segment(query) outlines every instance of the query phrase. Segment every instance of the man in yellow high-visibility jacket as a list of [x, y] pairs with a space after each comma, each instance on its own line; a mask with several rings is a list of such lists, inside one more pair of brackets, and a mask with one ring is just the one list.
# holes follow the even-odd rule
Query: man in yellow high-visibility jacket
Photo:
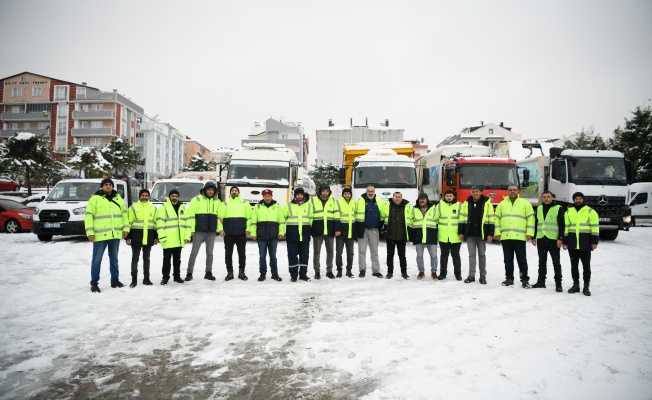
[[354, 244], [357, 239], [356, 235], [355, 226], [356, 203], [352, 198], [352, 191], [349, 187], [342, 190], [342, 196], [338, 202], [341, 234], [336, 237], [336, 255], [337, 277], [342, 278], [343, 260], [343, 252], [346, 247], [346, 276], [350, 278], [354, 277], [352, 271], [352, 265], [354, 257]]
[[149, 278], [150, 274], [150, 255], [152, 246], [158, 243], [155, 225], [155, 221], [156, 207], [149, 201], [150, 195], [150, 191], [144, 188], [140, 190], [138, 202], [129, 207], [128, 212], [129, 232], [126, 238], [126, 244], [132, 247], [132, 258], [131, 269], [132, 281], [129, 287], [133, 288], [137, 285], [138, 265], [141, 249], [143, 254], [143, 272], [144, 274], [143, 285], [153, 285]]
[[576, 293], [580, 291], [579, 284], [579, 262], [582, 261], [584, 286], [582, 291], [585, 296], [590, 296], [591, 294], [589, 287], [591, 276], [591, 271], [590, 264], [592, 251], [597, 249], [599, 238], [599, 217], [596, 211], [584, 204], [584, 196], [580, 191], [573, 195], [574, 206], [569, 207], [565, 215], [565, 230], [563, 238], [563, 248], [568, 249], [571, 262], [571, 273], [573, 280], [573, 286], [567, 291], [570, 293]]
[[553, 194], [549, 191], [543, 191], [542, 196], [543, 204], [537, 207], [536, 216], [535, 238], [531, 241], [537, 247], [539, 260], [538, 271], [538, 278], [536, 284], [532, 285], [532, 288], [546, 288], [547, 262], [547, 255], [550, 253], [554, 269], [554, 277], [557, 292], [562, 292], [562, 270], [560, 262], [560, 249], [562, 245], [562, 239], [565, 229], [565, 209], [560, 205], [555, 203]]

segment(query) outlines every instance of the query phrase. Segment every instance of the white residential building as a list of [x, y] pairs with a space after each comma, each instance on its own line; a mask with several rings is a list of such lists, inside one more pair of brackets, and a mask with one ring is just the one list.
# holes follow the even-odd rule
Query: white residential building
[[185, 146], [185, 135], [168, 123], [159, 122], [158, 119], [154, 119], [144, 116], [138, 126], [139, 128], [136, 134], [136, 149], [145, 159], [145, 164], [140, 171], [146, 173], [146, 180], [152, 182], [164, 177], [169, 177], [180, 173], [183, 167], [183, 161]]
[[439, 147], [449, 145], [478, 145], [491, 146], [493, 142], [514, 141], [521, 140], [521, 134], [512, 133], [512, 128], [503, 126], [505, 125], [501, 121], [499, 125], [492, 123], [484, 125], [482, 121], [480, 126], [469, 127], [462, 129], [459, 134], [448, 137], [436, 146]]

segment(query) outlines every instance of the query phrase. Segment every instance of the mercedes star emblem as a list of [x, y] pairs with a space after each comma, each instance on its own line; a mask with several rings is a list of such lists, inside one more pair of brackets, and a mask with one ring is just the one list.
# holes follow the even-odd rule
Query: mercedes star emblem
[[600, 195], [598, 199], [598, 204], [602, 206], [604, 206], [608, 204], [608, 199], [606, 195]]

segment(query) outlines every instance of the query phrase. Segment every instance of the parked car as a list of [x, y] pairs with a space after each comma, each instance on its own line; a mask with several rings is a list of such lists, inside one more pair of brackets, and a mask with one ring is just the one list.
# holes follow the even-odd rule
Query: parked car
[[31, 231], [34, 210], [23, 205], [15, 201], [6, 199], [0, 199], [0, 228], [4, 230], [7, 233], [17, 233], [23, 231]]
[[20, 184], [17, 182], [7, 177], [0, 177], [0, 192], [9, 191], [19, 191], [20, 189]]

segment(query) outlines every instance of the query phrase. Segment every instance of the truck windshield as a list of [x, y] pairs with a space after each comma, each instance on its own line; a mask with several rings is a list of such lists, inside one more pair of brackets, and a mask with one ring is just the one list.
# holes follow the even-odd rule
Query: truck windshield
[[262, 161], [256, 161], [244, 163], [231, 163], [228, 168], [227, 182], [230, 184], [254, 186], [285, 187], [289, 187], [290, 169], [288, 163], [269, 164]]
[[[100, 190], [100, 180], [96, 182], [81, 181], [79, 182], [58, 182], [46, 199], [46, 201], [88, 201], [93, 194]], [[122, 198], [124, 198], [124, 185], [117, 185], [116, 189]]]
[[568, 161], [568, 166], [570, 177], [569, 181], [576, 184], [587, 185], [611, 185], [628, 186], [625, 164], [623, 159], [615, 158], [583, 157], [573, 159]]
[[353, 188], [364, 188], [369, 185], [373, 185], [377, 188], [417, 188], [416, 173], [416, 168], [409, 166], [363, 166], [358, 165], [354, 170]]
[[200, 194], [200, 191], [203, 187], [203, 183], [197, 182], [184, 182], [181, 181], [177, 182], [156, 182], [152, 189], [151, 198], [151, 202], [164, 202], [168, 196], [169, 192], [173, 189], [179, 190], [179, 200], [184, 203], [190, 202], [192, 198]]
[[509, 185], [518, 185], [518, 177], [516, 165], [496, 164], [469, 164], [460, 167], [460, 188], [469, 189], [475, 185], [482, 185], [486, 189], [491, 189], [498, 190], [502, 189], [506, 190]]

